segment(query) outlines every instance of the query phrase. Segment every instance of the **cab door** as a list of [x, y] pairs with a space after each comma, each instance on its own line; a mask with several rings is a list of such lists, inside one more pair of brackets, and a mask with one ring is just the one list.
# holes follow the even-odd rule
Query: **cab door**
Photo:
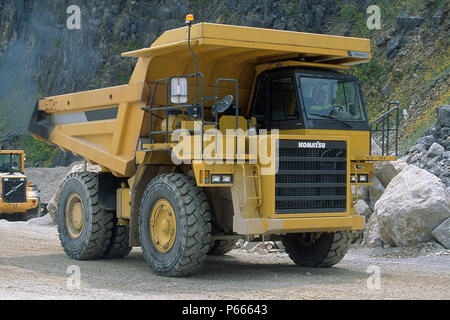
[[277, 129], [281, 130], [288, 129], [298, 129], [305, 128], [300, 113], [298, 101], [298, 92], [293, 74], [285, 71], [277, 71], [263, 74], [259, 77], [254, 96], [252, 110], [252, 114], [257, 120], [260, 129]]

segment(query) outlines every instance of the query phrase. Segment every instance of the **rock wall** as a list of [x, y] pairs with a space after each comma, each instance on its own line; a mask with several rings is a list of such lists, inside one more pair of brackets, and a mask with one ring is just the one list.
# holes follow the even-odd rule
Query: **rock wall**
[[414, 146], [412, 146], [408, 153], [403, 159], [409, 164], [413, 164], [428, 171], [441, 179], [447, 188], [450, 188], [450, 139], [449, 135], [450, 131], [450, 105], [444, 105], [436, 109], [436, 114], [437, 120], [435, 125], [428, 127], [423, 137], [419, 138]]

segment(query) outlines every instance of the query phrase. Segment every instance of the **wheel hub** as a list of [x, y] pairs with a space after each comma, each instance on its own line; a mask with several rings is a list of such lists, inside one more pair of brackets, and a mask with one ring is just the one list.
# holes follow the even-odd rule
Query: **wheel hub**
[[154, 246], [159, 252], [164, 253], [169, 252], [172, 248], [175, 241], [176, 235], [176, 219], [173, 208], [169, 201], [165, 199], [160, 199], [154, 204], [150, 217], [150, 221], [149, 225], [150, 235]]
[[73, 239], [77, 239], [80, 237], [84, 227], [84, 210], [82, 202], [80, 197], [76, 194], [71, 194], [68, 199], [66, 203], [65, 218], [66, 222], [67, 230], [69, 234]]

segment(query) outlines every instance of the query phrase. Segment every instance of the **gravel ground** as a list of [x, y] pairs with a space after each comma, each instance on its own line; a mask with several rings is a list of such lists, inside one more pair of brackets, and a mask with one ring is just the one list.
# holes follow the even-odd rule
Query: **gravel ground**
[[[60, 245], [56, 228], [46, 216], [26, 222], [10, 222], [0, 219], [0, 299], [203, 299], [296, 299], [450, 299], [450, 250], [426, 244], [416, 248], [380, 248], [374, 249], [352, 246], [344, 259], [333, 268], [323, 269], [302, 268], [296, 267], [284, 252], [265, 253], [257, 251], [249, 252], [237, 248], [225, 256], [209, 257], [199, 274], [186, 278], [166, 278], [155, 275], [147, 265], [139, 248], [134, 248], [127, 258], [114, 260], [76, 261], [68, 258]], [[69, 284], [73, 283], [73, 273], [67, 271], [80, 269], [80, 288], [70, 288]], [[374, 278], [378, 271], [380, 275], [379, 288]], [[75, 265], [75, 269], [68, 268]]]

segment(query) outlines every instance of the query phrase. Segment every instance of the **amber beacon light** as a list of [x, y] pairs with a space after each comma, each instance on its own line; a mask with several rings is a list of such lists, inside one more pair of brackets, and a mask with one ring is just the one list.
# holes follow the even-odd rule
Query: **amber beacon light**
[[188, 24], [192, 24], [194, 21], [194, 15], [192, 14], [188, 14], [186, 15], [186, 19], [185, 23]]

